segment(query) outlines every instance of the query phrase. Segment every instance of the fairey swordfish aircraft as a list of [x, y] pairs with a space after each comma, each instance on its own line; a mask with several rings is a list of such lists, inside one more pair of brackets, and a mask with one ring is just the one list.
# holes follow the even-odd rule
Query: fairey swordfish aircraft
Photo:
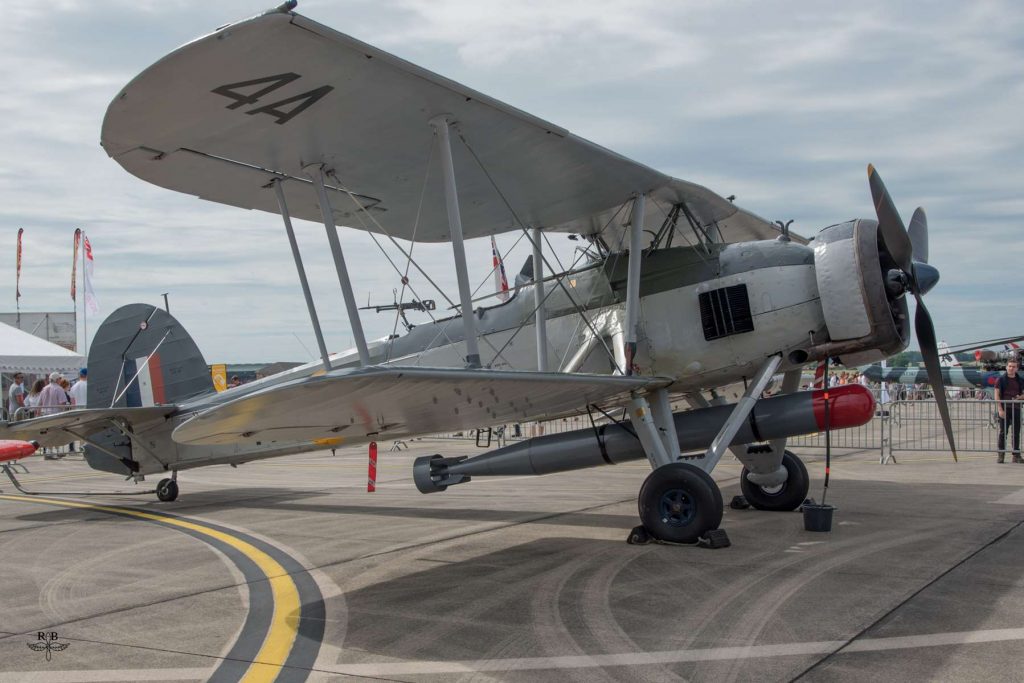
[[[260, 459], [348, 444], [590, 413], [595, 428], [528, 439], [472, 457], [425, 456], [416, 460], [412, 475], [420, 492], [439, 492], [477, 477], [547, 474], [647, 458], [653, 468], [639, 492], [639, 515], [650, 536], [691, 543], [720, 525], [722, 496], [710, 473], [728, 449], [743, 463], [742, 491], [756, 509], [793, 511], [803, 503], [810, 483], [803, 462], [785, 447], [790, 436], [864, 424], [875, 413], [871, 393], [857, 384], [824, 391], [800, 391], [801, 368], [831, 358], [853, 367], [902, 351], [911, 337], [907, 295], [917, 298], [916, 331], [935, 386], [942, 386], [933, 325], [921, 298], [938, 280], [938, 271], [914, 255], [926, 248], [927, 229], [920, 211], [909, 234], [877, 171], [867, 168], [876, 219], [853, 219], [826, 227], [811, 241], [742, 209], [702, 186], [659, 173], [556, 126], [297, 14], [288, 3], [254, 18], [228, 25], [175, 50], [135, 77], [110, 103], [102, 128], [102, 147], [125, 170], [156, 185], [228, 205], [281, 215], [321, 354], [320, 361], [217, 394], [200, 350], [176, 320], [158, 307], [134, 303], [116, 310], [97, 331], [89, 355], [88, 408], [4, 425], [0, 438], [36, 439], [43, 445], [81, 439], [92, 467], [135, 477], [167, 473], [156, 489], [160, 500], [174, 500], [179, 469]], [[339, 223], [397, 240], [452, 243], [460, 314], [413, 327], [402, 335], [367, 342], [347, 270]], [[292, 227], [293, 218], [323, 222], [357, 348], [351, 353], [328, 355]], [[532, 275], [506, 302], [473, 308], [463, 240], [521, 230], [533, 244]], [[557, 274], [542, 247], [548, 231], [579, 234], [589, 242], [589, 259]], [[739, 382], [747, 388], [731, 405], [713, 390]], [[783, 373], [779, 395], [762, 396], [774, 374]], [[691, 409], [673, 413], [672, 400], [686, 401]], [[940, 399], [944, 424], [953, 449], [948, 415]]]

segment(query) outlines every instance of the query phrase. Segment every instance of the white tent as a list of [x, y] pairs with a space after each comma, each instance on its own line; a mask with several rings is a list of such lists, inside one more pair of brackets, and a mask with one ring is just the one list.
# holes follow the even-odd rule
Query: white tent
[[77, 373], [77, 370], [85, 365], [85, 358], [79, 354], [6, 324], [0, 322], [0, 372], [4, 373], [23, 372], [37, 374], [55, 371], [67, 373]]

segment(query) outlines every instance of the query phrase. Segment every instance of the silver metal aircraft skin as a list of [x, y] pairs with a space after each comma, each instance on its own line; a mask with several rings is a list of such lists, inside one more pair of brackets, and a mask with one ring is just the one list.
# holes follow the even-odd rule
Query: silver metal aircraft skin
[[[421, 492], [440, 491], [476, 476], [564, 471], [646, 457], [653, 467], [639, 495], [640, 518], [651, 536], [688, 543], [718, 527], [722, 495], [708, 474], [728, 448], [743, 462], [742, 489], [755, 508], [792, 511], [803, 502], [809, 482], [805, 467], [785, 446], [787, 436], [863, 423], [874, 413], [870, 393], [857, 385], [828, 393], [798, 391], [803, 366], [836, 357], [849, 366], [878, 360], [907, 347], [910, 331], [907, 294], [918, 299], [916, 328], [934, 385], [938, 364], [932, 325], [921, 298], [938, 280], [938, 271], [927, 263], [927, 224], [921, 209], [906, 229], [877, 171], [867, 172], [877, 219], [857, 219], [826, 227], [809, 241], [734, 205], [707, 188], [661, 174], [544, 121], [296, 14], [293, 1], [257, 17], [229, 25], [173, 51], [136, 77], [113, 99], [103, 124], [102, 145], [115, 162], [146, 181], [208, 200], [282, 215], [321, 356], [318, 362], [216, 394], [203, 357], [177, 320], [158, 308], [137, 303], [117, 310], [98, 331], [91, 350], [88, 409], [3, 425], [0, 438], [37, 438], [42, 444], [84, 440], [90, 465], [138, 477], [170, 471], [156, 491], [163, 501], [177, 497], [176, 471], [356, 443], [488, 426], [625, 407], [628, 415], [579, 432], [533, 439], [466, 460], [434, 456], [417, 460], [413, 475]], [[396, 239], [452, 242], [460, 315], [412, 327], [395, 339], [365, 340], [336, 223]], [[356, 345], [348, 354], [328, 355], [292, 226], [292, 218], [323, 221]], [[474, 307], [470, 294], [463, 240], [513, 230], [526, 233], [534, 255], [512, 298], [496, 306]], [[555, 274], [543, 252], [543, 230], [579, 233], [589, 242], [591, 258], [582, 267]], [[747, 388], [737, 402], [725, 405], [715, 389], [739, 382]], [[780, 396], [761, 398], [776, 372], [784, 373]], [[685, 398], [692, 410], [672, 413], [674, 398]]]

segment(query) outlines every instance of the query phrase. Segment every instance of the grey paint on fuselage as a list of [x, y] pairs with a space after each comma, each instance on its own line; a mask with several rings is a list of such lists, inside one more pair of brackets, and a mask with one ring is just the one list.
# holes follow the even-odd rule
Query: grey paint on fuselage
[[[641, 284], [642, 325], [637, 361], [642, 373], [677, 377], [680, 391], [705, 388], [748, 378], [767, 355], [807, 345], [811, 332], [821, 338], [825, 335], [814, 276], [813, 249], [795, 242], [765, 241], [703, 247], [674, 247], [645, 254]], [[565, 358], [591, 330], [577, 311], [577, 305], [586, 309], [588, 319], [623, 317], [626, 254], [613, 254], [605, 261], [576, 270], [563, 279], [564, 287], [546, 281], [549, 357]], [[481, 355], [485, 364], [497, 368], [529, 370], [536, 364], [535, 334], [529, 329], [534, 318], [533, 284], [522, 286], [508, 302], [476, 310]], [[383, 339], [370, 343], [371, 362], [461, 368], [464, 356], [464, 328], [459, 315], [418, 326], [393, 340]], [[699, 293], [737, 284], [747, 284], [755, 331], [709, 341], [704, 339], [700, 322]], [[225, 393], [233, 397], [317, 372], [321, 363], [315, 362]], [[614, 366], [599, 343], [584, 371], [609, 372]], [[332, 368], [354, 367], [359, 364], [354, 349], [331, 357]]]
[[[677, 247], [645, 253], [641, 287], [641, 327], [636, 362], [643, 374], [675, 377], [674, 391], [692, 391], [738, 382], [752, 375], [768, 355], [806, 346], [811, 334], [826, 335], [815, 282], [813, 249], [795, 242], [763, 241], [738, 244]], [[583, 307], [602, 338], [578, 371], [608, 373], [616, 369], [604, 350], [623, 329], [627, 254], [613, 254], [603, 262], [592, 264], [564, 276], [564, 287], [546, 281], [549, 353], [552, 359], [565, 359], [592, 334], [576, 305]], [[267, 442], [256, 445], [187, 446], [173, 442], [169, 433], [199, 410], [324, 371], [320, 362], [316, 362], [216, 394], [209, 394], [184, 403], [181, 411], [158, 425], [148, 426], [137, 433], [138, 444], [131, 449], [142, 474], [221, 463], [234, 463], [320, 448], [324, 444]], [[533, 284], [522, 286], [508, 302], [476, 310], [483, 362], [497, 368], [534, 369], [536, 361], [535, 335], [530, 329], [534, 317]], [[370, 343], [371, 362], [432, 367], [462, 367], [465, 350], [462, 321], [458, 315], [415, 327], [397, 338]], [[738, 284], [747, 284], [755, 331], [708, 341], [703, 334], [698, 299], [699, 293]], [[358, 366], [358, 358], [354, 350], [331, 356], [332, 369]], [[362, 435], [351, 434], [345, 441], [358, 441]], [[782, 369], [797, 367], [785, 362]]]

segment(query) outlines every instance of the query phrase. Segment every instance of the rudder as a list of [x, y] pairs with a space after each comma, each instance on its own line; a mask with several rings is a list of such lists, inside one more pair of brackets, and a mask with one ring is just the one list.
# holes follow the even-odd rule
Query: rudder
[[[104, 320], [94, 336], [88, 357], [88, 376], [87, 408], [134, 407], [153, 405], [178, 405], [193, 398], [215, 392], [206, 361], [194, 341], [177, 320], [163, 309], [146, 304], [131, 304], [119, 308]], [[103, 448], [87, 445], [84, 453], [88, 464], [95, 469], [126, 475], [139, 471], [133, 457], [131, 441], [118, 430], [111, 428], [92, 435], [91, 440]]]

